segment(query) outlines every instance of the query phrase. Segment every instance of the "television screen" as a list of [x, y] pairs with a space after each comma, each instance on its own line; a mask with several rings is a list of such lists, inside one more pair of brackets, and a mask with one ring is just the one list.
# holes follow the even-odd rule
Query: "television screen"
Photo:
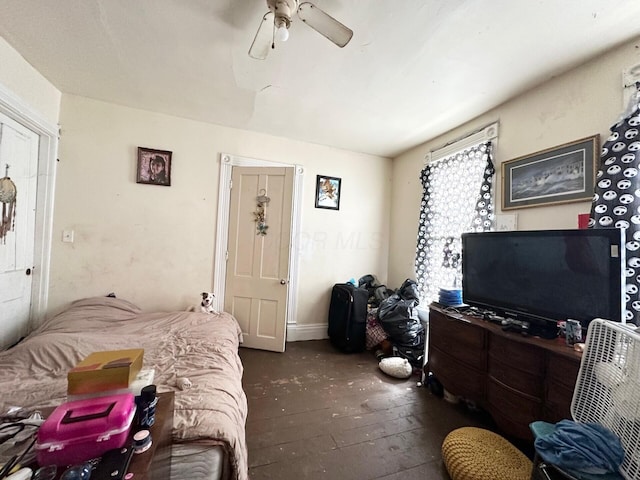
[[489, 309], [500, 315], [516, 319], [557, 321], [571, 319], [579, 320], [585, 328], [593, 318], [602, 318], [615, 321], [624, 321], [624, 267], [625, 263], [624, 229], [584, 229], [580, 230], [558, 230], [468, 233], [462, 235], [462, 282], [464, 303]]

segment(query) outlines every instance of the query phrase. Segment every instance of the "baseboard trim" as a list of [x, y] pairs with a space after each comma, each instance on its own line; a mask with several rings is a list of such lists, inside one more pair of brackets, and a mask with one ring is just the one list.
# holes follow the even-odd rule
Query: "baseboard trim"
[[290, 342], [312, 340], [324, 339], [328, 338], [327, 328], [327, 324], [315, 324], [307, 325], [289, 324], [287, 327], [287, 334], [286, 341]]

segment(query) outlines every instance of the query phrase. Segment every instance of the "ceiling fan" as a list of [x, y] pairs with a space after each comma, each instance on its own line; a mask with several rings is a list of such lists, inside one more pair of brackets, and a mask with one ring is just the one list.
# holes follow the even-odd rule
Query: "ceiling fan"
[[298, 17], [305, 23], [338, 46], [343, 47], [350, 41], [353, 35], [353, 31], [310, 2], [299, 3], [298, 0], [266, 0], [269, 11], [263, 17], [249, 51], [249, 56], [256, 59], [264, 60], [267, 56], [270, 48], [275, 48], [275, 40], [286, 41], [289, 36], [289, 30], [293, 13], [297, 13]]

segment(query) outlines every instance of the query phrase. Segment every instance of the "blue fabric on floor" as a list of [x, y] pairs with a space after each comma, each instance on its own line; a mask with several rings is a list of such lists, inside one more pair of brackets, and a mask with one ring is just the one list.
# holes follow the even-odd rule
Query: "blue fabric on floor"
[[617, 472], [624, 458], [624, 451], [619, 439], [613, 432], [598, 424], [580, 423], [568, 420], [562, 420], [556, 424], [552, 433], [535, 438], [535, 447], [537, 452], [545, 461], [556, 465], [561, 468], [591, 474], [601, 474]]

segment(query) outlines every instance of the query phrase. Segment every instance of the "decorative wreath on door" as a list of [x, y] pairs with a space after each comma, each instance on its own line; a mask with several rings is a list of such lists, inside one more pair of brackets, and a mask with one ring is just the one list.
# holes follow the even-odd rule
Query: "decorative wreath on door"
[[266, 190], [261, 188], [260, 195], [256, 197], [257, 209], [254, 213], [254, 221], [256, 222], [257, 230], [257, 235], [264, 236], [267, 234], [268, 226], [266, 223], [265, 213], [266, 207], [270, 201], [270, 197], [266, 196]]

